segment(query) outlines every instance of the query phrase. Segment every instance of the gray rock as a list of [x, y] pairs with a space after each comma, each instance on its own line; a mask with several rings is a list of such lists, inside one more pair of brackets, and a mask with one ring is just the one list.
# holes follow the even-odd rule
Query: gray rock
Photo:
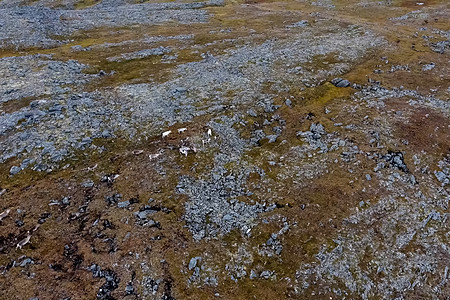
[[134, 213], [134, 214], [138, 219], [142, 220], [146, 220], [148, 217], [149, 216], [154, 214], [158, 211], [151, 209], [144, 209], [144, 210], [137, 212]]
[[331, 83], [337, 87], [349, 87], [351, 83], [347, 80], [340, 78], [333, 78], [335, 79], [331, 80]]
[[34, 264], [34, 261], [30, 258], [25, 258], [20, 264], [19, 266], [24, 267], [30, 264]]
[[257, 113], [252, 109], [249, 109], [247, 112], [247, 114], [251, 116], [252, 117], [257, 117]]
[[447, 176], [444, 172], [440, 171], [435, 171], [434, 173], [435, 177], [439, 180], [438, 181], [444, 184], [448, 184], [449, 182], [449, 176]]
[[107, 205], [112, 205], [117, 203], [122, 199], [122, 195], [118, 193], [116, 193], [114, 194], [106, 197], [106, 202], [109, 204]]
[[119, 208], [125, 208], [129, 206], [131, 205], [129, 204], [131, 204], [129, 200], [125, 200], [127, 201], [118, 202], [117, 205]]
[[23, 160], [20, 166], [21, 169], [25, 169], [26, 168], [35, 161], [33, 160], [35, 159], [27, 158]]
[[308, 26], [309, 24], [310, 23], [306, 20], [302, 20], [300, 21], [295, 23], [287, 26], [289, 28], [304, 27]]
[[10, 170], [10, 173], [11, 175], [15, 175], [21, 171], [21, 168], [17, 166], [12, 166]]
[[276, 126], [272, 128], [272, 131], [277, 134], [278, 134], [278, 135], [282, 133], [282, 128], [280, 126]]
[[51, 113], [59, 113], [61, 112], [63, 107], [61, 106], [63, 105], [57, 104], [53, 105], [52, 107], [50, 107], [48, 111]]
[[435, 68], [435, 63], [429, 63], [431, 64], [427, 64], [422, 67], [422, 71], [429, 71]]
[[273, 271], [265, 270], [266, 271], [262, 271], [260, 275], [260, 278], [267, 279], [268, 279], [274, 275], [274, 272]]
[[61, 202], [62, 204], [67, 206], [68, 205], [70, 204], [70, 197], [63, 197], [62, 201]]
[[103, 138], [111, 138], [112, 136], [111, 132], [110, 131], [105, 129], [105, 130], [102, 131], [101, 136]]
[[267, 142], [271, 143], [275, 143], [277, 140], [278, 139], [278, 135], [268, 135], [267, 137], [269, 141]]
[[71, 47], [71, 50], [75, 52], [84, 51], [88, 51], [92, 49], [89, 47], [85, 47], [87, 48], [80, 46], [82, 45], [75, 45]]
[[119, 56], [113, 57], [106, 59], [109, 61], [118, 61], [118, 62], [126, 60], [140, 59], [145, 58], [151, 56], [161, 56], [168, 53], [172, 52], [172, 48], [166, 47], [160, 46], [160, 47], [149, 49], [140, 50], [135, 52], [122, 54]]
[[382, 157], [394, 167], [399, 169], [406, 173], [410, 172], [409, 171], [404, 161], [403, 154], [404, 153], [400, 152], [388, 151], [388, 153]]
[[191, 258], [190, 263], [189, 261], [188, 269], [191, 270], [192, 270], [198, 265], [196, 264], [202, 260], [202, 257], [198, 256], [199, 257], [195, 257]]
[[188, 90], [186, 89], [188, 88], [182, 87], [175, 87], [175, 89], [173, 91], [173, 95], [177, 95], [186, 94]]
[[86, 137], [82, 139], [81, 142], [82, 145], [87, 145], [92, 143], [92, 138], [88, 137]]
[[135, 290], [134, 289], [133, 284], [130, 282], [126, 285], [125, 292], [128, 296], [129, 295], [133, 294]]
[[430, 43], [430, 47], [433, 51], [441, 54], [448, 53], [450, 49], [450, 40], [445, 40], [443, 41], [439, 41], [434, 43]]
[[228, 222], [226, 221], [230, 221], [234, 218], [229, 214], [227, 214], [223, 216], [223, 221]]
[[81, 184], [81, 186], [86, 188], [90, 188], [94, 186], [94, 182], [92, 180], [88, 180], [84, 182]]

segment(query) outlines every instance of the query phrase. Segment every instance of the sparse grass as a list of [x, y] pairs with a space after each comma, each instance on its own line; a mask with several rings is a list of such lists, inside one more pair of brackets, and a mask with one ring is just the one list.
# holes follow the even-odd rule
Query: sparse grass
[[74, 4], [74, 8], [77, 9], [83, 9], [94, 6], [95, 5], [101, 2], [101, 0], [80, 0]]

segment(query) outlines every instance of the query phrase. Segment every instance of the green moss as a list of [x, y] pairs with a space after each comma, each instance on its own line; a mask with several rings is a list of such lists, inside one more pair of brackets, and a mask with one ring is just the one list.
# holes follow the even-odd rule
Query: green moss
[[74, 8], [77, 9], [82, 9], [86, 8], [91, 7], [101, 2], [101, 0], [80, 0], [74, 4]]
[[328, 82], [327, 82], [317, 87], [309, 88], [302, 92], [301, 95], [305, 100], [305, 104], [307, 105], [309, 104], [322, 107], [331, 101], [341, 98], [347, 97], [355, 91], [350, 88], [339, 88]]

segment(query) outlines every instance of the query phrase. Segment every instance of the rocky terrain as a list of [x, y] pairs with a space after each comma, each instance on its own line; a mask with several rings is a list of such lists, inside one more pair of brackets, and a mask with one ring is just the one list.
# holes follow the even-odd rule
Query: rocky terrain
[[370, 0], [261, 0], [155, 1], [111, 0], [0, 0], [0, 299], [161, 299], [450, 299], [450, 5], [448, 1]]

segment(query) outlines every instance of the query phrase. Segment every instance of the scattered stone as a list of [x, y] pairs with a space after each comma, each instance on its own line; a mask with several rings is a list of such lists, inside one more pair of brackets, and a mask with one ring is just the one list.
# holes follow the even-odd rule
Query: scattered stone
[[125, 208], [129, 206], [131, 204], [129, 200], [125, 200], [127, 201], [118, 202], [117, 205], [119, 208]]
[[24, 267], [30, 264], [34, 264], [34, 260], [28, 257], [24, 259], [19, 265], [20, 267]]
[[161, 56], [165, 54], [173, 52], [171, 48], [167, 47], [160, 46], [160, 47], [149, 49], [140, 50], [135, 52], [129, 53], [125, 53], [118, 56], [107, 58], [108, 61], [113, 62], [118, 62], [130, 60], [141, 59], [151, 56]]
[[[288, 281], [289, 289], [278, 294], [303, 299], [328, 295], [334, 298], [403, 298], [420, 288], [422, 294], [437, 299], [444, 296], [448, 272], [445, 262], [449, 190], [442, 187], [450, 182], [446, 158], [438, 157], [444, 127], [433, 123], [448, 115], [448, 103], [440, 97], [450, 90], [435, 80], [446, 67], [437, 68], [433, 65], [390, 65], [387, 56], [376, 67], [375, 78], [362, 87], [339, 77], [332, 80], [333, 86], [358, 88], [353, 95], [329, 102], [334, 116], [326, 115], [332, 111], [310, 101], [321, 95], [324, 80], [354, 72], [354, 66], [384, 51], [391, 54], [384, 40], [368, 30], [379, 23], [367, 22], [361, 26], [353, 15], [349, 26], [347, 14], [336, 16], [332, 0], [302, 1], [315, 7], [308, 19], [287, 26], [293, 30], [281, 31], [270, 7], [257, 13], [274, 21], [276, 33], [246, 29], [247, 36], [228, 35], [236, 26], [210, 31], [210, 41], [200, 43], [196, 32], [184, 36], [156, 35], [141, 29], [161, 24], [206, 23], [212, 11], [202, 8], [224, 2], [133, 3], [120, 0], [101, 1], [85, 9], [72, 9], [80, 4], [63, 0], [57, 8], [42, 0], [28, 2], [0, 1], [0, 48], [13, 55], [0, 58], [0, 163], [16, 162], [18, 170], [78, 172], [78, 164], [100, 157], [102, 163], [73, 174], [82, 185], [77, 187], [66, 175], [45, 177], [55, 186], [41, 185], [42, 173], [23, 189], [8, 181], [3, 209], [14, 207], [12, 215], [0, 217], [5, 232], [0, 239], [0, 252], [21, 269], [6, 275], [10, 267], [0, 266], [2, 276], [23, 276], [32, 286], [33, 268], [45, 275], [46, 257], [40, 257], [43, 238], [73, 239], [83, 249], [64, 248], [64, 257], [52, 256], [51, 270], [77, 274], [87, 264], [82, 259], [106, 259], [111, 270], [103, 270], [95, 264], [88, 268], [94, 276], [85, 284], [100, 287], [96, 298], [111, 300], [118, 297], [173, 300], [172, 289], [190, 294], [203, 289], [225, 298], [231, 295], [215, 293], [225, 277], [239, 284], [247, 278]], [[39, 48], [63, 49], [74, 41], [69, 38], [77, 31], [92, 33], [92, 47], [73, 46], [65, 53], [87, 58], [113, 61], [105, 72], [69, 59], [58, 61], [59, 55], [31, 55], [29, 50]], [[422, 122], [436, 127], [422, 152], [391, 128], [392, 122], [414, 122], [415, 113], [430, 112]], [[408, 90], [403, 87], [389, 89], [382, 86], [390, 72], [411, 72], [415, 77], [422, 66], [424, 71], [432, 70], [437, 89]], [[279, 268], [285, 240], [300, 237], [304, 243], [310, 259], [300, 262], [296, 276]], [[171, 273], [180, 262], [162, 254], [174, 238], [181, 250], [197, 248], [202, 256], [193, 257], [180, 271], [190, 277], [185, 283]], [[428, 7], [392, 21], [416, 27], [442, 15], [431, 2]], [[286, 211], [301, 209], [299, 216], [289, 214], [289, 220], [305, 226], [282, 238], [286, 226], [261, 241], [259, 230], [286, 223]], [[427, 28], [426, 45], [440, 53], [448, 53], [447, 31]], [[124, 200], [116, 191], [132, 192], [156, 198], [130, 210], [137, 199]], [[35, 237], [34, 233], [49, 214], [41, 214], [54, 194], [71, 195], [51, 202], [52, 218]], [[399, 147], [419, 156], [409, 174], [402, 152], [385, 152]], [[83, 175], [97, 178], [103, 168], [124, 171], [118, 183], [116, 174], [104, 175], [97, 186]], [[390, 11], [387, 2], [364, 1], [351, 8], [378, 6]], [[376, 181], [359, 186], [357, 181], [372, 180], [369, 169], [376, 162]], [[105, 30], [115, 36], [109, 43], [95, 37]], [[194, 150], [197, 144], [202, 152], [187, 159], [178, 157]], [[135, 70], [123, 77], [122, 67], [140, 68], [141, 62], [146, 71]], [[204, 58], [186, 62], [181, 59], [183, 52]], [[121, 149], [126, 142], [143, 146], [145, 150]], [[429, 52], [428, 59], [445, 64], [439, 54]], [[335, 209], [329, 211], [320, 199], [329, 197]], [[20, 251], [9, 248], [28, 244], [33, 234], [33, 245]], [[205, 251], [204, 245], [224, 247], [225, 251]], [[346, 219], [339, 213], [344, 205], [352, 214]], [[46, 199], [21, 199], [20, 195], [41, 196]], [[118, 290], [120, 273], [128, 279]], [[165, 224], [176, 221], [163, 230], [153, 217]], [[340, 181], [349, 182], [351, 187], [341, 190]], [[54, 295], [64, 296], [58, 285], [54, 287]], [[16, 216], [15, 210], [23, 205], [27, 210]], [[133, 239], [146, 238], [144, 242], [128, 245]], [[123, 261], [114, 263], [118, 248]], [[10, 257], [20, 252], [34, 257]], [[68, 277], [58, 274], [62, 287]], [[147, 160], [142, 151], [154, 151]], [[104, 196], [109, 207], [100, 207]], [[158, 77], [160, 69], [169, 76]], [[182, 232], [183, 223], [191, 234]], [[401, 75], [396, 82], [407, 83]], [[323, 237], [314, 239], [318, 229]], [[399, 13], [397, 4], [390, 13]], [[423, 126], [424, 135], [431, 128]], [[166, 204], [173, 212], [160, 207]], [[171, 135], [170, 127], [179, 134]], [[179, 227], [180, 232], [167, 232]]]
[[422, 67], [422, 71], [429, 71], [435, 68], [435, 63], [429, 63], [431, 64], [427, 64]]
[[92, 265], [91, 265], [89, 269], [93, 275], [93, 277], [100, 278], [104, 278], [106, 281], [99, 289], [97, 293], [97, 299], [100, 300], [109, 300], [113, 299], [111, 295], [111, 294], [114, 290], [118, 288], [120, 281], [120, 280], [115, 273], [110, 270], [102, 270], [98, 265], [94, 264]]
[[331, 82], [334, 86], [342, 88], [347, 87], [349, 87], [351, 83], [347, 80], [340, 78], [334, 78]]
[[135, 203], [138, 203], [139, 201], [139, 200], [135, 198], [131, 198], [131, 199], [124, 201], [122, 201], [117, 203], [118, 208], [126, 208]]
[[156, 211], [149, 209], [141, 211], [140, 211], [136, 213], [135, 214], [136, 217], [142, 220], [148, 219], [146, 218], [150, 215], [152, 215], [156, 213]]
[[434, 174], [438, 180], [440, 182], [444, 185], [446, 185], [450, 183], [450, 177], [448, 175], [441, 171], [434, 171]]
[[277, 141], [278, 137], [278, 135], [268, 135], [267, 138], [268, 138], [268, 142], [271, 143], [275, 143]]
[[450, 50], [450, 40], [447, 39], [447, 40], [435, 42], [430, 43], [429, 46], [432, 50], [433, 51], [440, 54], [448, 53]]
[[90, 180], [83, 182], [81, 185], [81, 186], [86, 188], [90, 188], [94, 186], [94, 182], [91, 180]]
[[112, 133], [108, 130], [106, 129], [102, 131], [101, 136], [103, 138], [109, 138], [113, 137]]
[[82, 145], [88, 145], [92, 143], [92, 138], [88, 137], [86, 137], [82, 139], [81, 142]]
[[190, 262], [189, 263], [188, 268], [189, 270], [193, 270], [197, 265], [197, 263], [201, 262], [202, 258], [203, 257], [197, 256], [199, 257], [195, 257], [191, 258]]
[[402, 152], [387, 151], [389, 153], [382, 157], [394, 167], [399, 169], [406, 173], [410, 172], [409, 171], [404, 161], [403, 154]]
[[122, 198], [122, 195], [118, 193], [116, 193], [114, 194], [106, 197], [106, 201], [109, 206], [114, 205], [119, 202]]
[[66, 206], [70, 205], [70, 197], [63, 197], [61, 201], [62, 204]]
[[130, 281], [126, 286], [125, 291], [126, 295], [131, 295], [135, 293], [135, 291], [132, 283]]
[[305, 27], [309, 25], [309, 22], [306, 20], [302, 20], [300, 21], [295, 23], [287, 26], [289, 28]]
[[257, 115], [256, 111], [252, 110], [254, 109], [249, 109], [247, 112], [247, 114], [251, 116], [252, 117], [257, 117]]
[[392, 73], [399, 71], [410, 71], [410, 69], [408, 65], [393, 65], [389, 71], [387, 72]]
[[159, 229], [161, 229], [161, 227], [160, 223], [149, 217], [157, 213], [158, 210], [157, 210], [153, 207], [146, 206], [139, 211], [134, 213], [134, 215], [136, 218], [136, 224], [147, 227], [155, 227]]
[[15, 175], [21, 171], [21, 168], [17, 166], [12, 166], [10, 170], [10, 174], [14, 176]]
[[262, 271], [260, 275], [260, 278], [266, 279], [270, 279], [274, 274], [274, 272], [272, 271], [264, 270], [266, 271]]

